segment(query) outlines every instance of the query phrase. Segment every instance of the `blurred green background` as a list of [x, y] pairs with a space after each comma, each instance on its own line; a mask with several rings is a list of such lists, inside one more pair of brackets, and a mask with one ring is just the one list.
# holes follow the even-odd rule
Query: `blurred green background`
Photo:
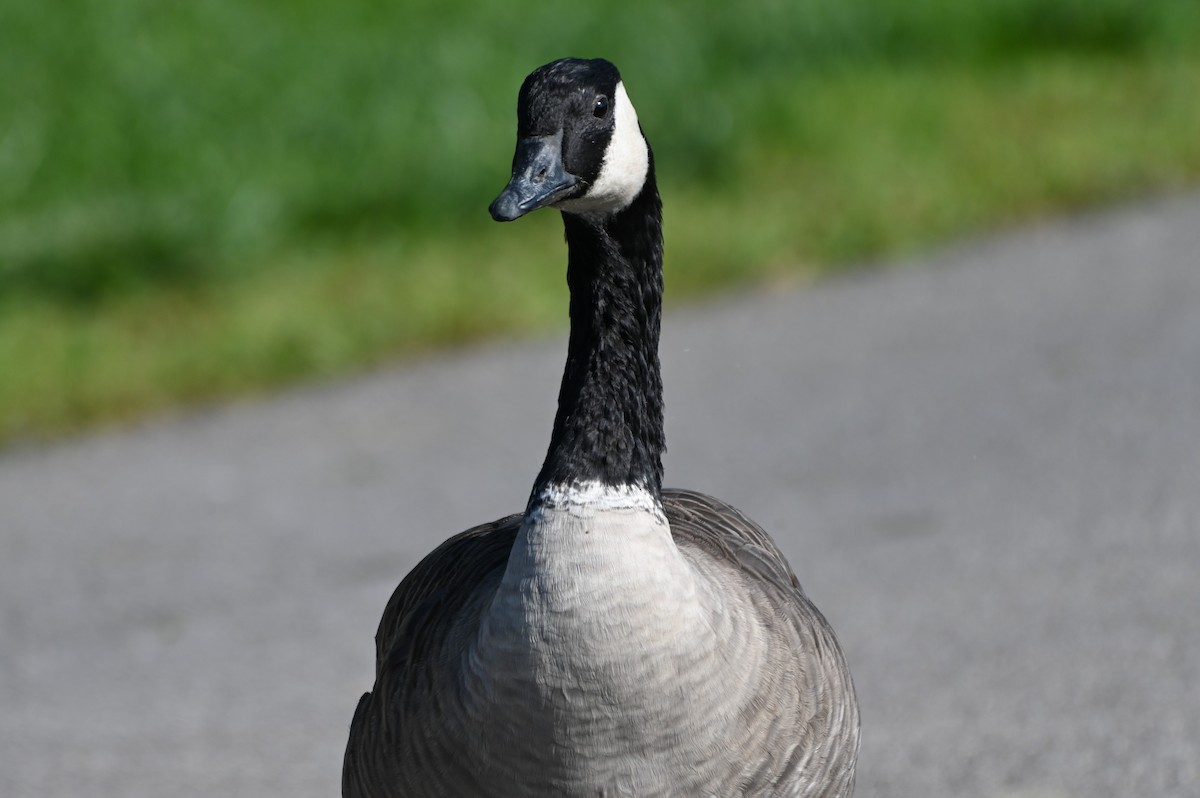
[[565, 323], [564, 253], [556, 214], [539, 214], [512, 226], [491, 223], [485, 207], [506, 181], [515, 137], [515, 93], [527, 71], [560, 55], [606, 56], [619, 65], [655, 150], [666, 208], [668, 301], [751, 282], [805, 280], [872, 259], [1056, 212], [1200, 182], [1200, 2], [1190, 0], [829, 0], [563, 3], [345, 0], [57, 0], [45, 3], [0, 0], [0, 442], [45, 437], [91, 424], [349, 371], [431, 346]]

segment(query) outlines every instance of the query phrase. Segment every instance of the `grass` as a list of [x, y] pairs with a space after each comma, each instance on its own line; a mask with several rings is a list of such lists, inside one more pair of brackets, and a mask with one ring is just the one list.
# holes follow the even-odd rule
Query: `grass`
[[655, 148], [666, 202], [669, 300], [767, 279], [808, 279], [885, 254], [912, 251], [951, 236], [1200, 181], [1200, 7], [1191, 0], [1096, 0], [885, 3], [877, 0], [636, 5], [630, 2], [550, 14], [503, 3], [283, 2], [164, 4], [143, 0], [0, 4], [0, 160], [0, 432], [0, 440], [53, 434], [91, 424], [350, 371], [422, 348], [561, 324], [566, 312], [560, 222], [550, 213], [501, 227], [483, 209], [504, 182], [511, 155], [515, 90], [527, 70], [562, 53], [607, 54], [621, 66]]

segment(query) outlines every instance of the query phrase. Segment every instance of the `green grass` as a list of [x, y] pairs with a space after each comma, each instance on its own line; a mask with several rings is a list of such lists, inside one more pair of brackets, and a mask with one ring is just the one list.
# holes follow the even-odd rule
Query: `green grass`
[[165, 4], [144, 0], [0, 4], [0, 262], [0, 440], [39, 435], [348, 371], [426, 347], [562, 324], [565, 315], [564, 254], [558, 220], [550, 213], [502, 227], [483, 210], [505, 180], [512, 149], [515, 91], [528, 69], [562, 54], [607, 55], [621, 66], [655, 150], [666, 203], [669, 300], [765, 280], [809, 279], [869, 259], [1037, 216], [1200, 183], [1200, 5], [1191, 0], [987, 0], [853, 1], [611, 4], [561, 11], [528, 3], [231, 2]]

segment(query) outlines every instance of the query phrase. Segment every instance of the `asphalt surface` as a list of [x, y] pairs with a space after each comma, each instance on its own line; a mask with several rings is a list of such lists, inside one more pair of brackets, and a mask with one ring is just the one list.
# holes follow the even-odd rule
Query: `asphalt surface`
[[[738, 505], [776, 535], [810, 594], [835, 625], [857, 679], [864, 726], [858, 796], [1026, 798], [1200, 795], [1200, 195], [1066, 220], [943, 250], [929, 258], [803, 290], [779, 289], [668, 313], [663, 346], [668, 423], [667, 483], [704, 490]], [[374, 628], [391, 589], [420, 556], [454, 531], [520, 509], [547, 444], [565, 343], [558, 334], [536, 342], [489, 345], [355, 379], [44, 448], [23, 447], [0, 454], [0, 795], [10, 798], [57, 796], [336, 796], [343, 745], [357, 698], [371, 684]]]

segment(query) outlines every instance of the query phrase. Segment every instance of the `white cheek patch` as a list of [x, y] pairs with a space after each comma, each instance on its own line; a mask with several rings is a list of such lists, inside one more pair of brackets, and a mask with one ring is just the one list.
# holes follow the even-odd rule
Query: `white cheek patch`
[[649, 150], [639, 125], [637, 114], [622, 83], [616, 85], [613, 107], [614, 129], [604, 156], [598, 177], [586, 193], [580, 197], [559, 203], [561, 209], [578, 213], [614, 213], [627, 207], [642, 191], [649, 169]]

